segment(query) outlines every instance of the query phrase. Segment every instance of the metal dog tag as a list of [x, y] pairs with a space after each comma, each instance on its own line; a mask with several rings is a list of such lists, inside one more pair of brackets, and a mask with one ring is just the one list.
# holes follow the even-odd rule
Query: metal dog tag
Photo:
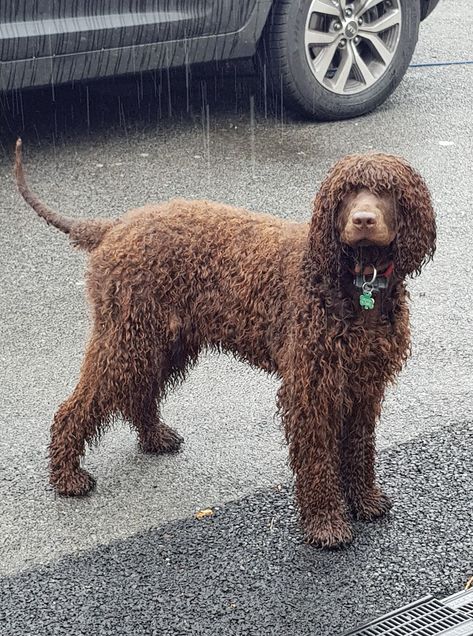
[[371, 310], [373, 309], [375, 305], [375, 301], [370, 290], [366, 291], [365, 291], [360, 295], [359, 300], [360, 305], [363, 309], [367, 310]]

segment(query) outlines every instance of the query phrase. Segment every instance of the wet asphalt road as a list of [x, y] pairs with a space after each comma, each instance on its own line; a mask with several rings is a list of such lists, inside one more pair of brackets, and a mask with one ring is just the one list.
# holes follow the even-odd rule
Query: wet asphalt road
[[[471, 572], [472, 485], [472, 373], [473, 367], [471, 265], [472, 138], [473, 65], [411, 68], [394, 96], [373, 115], [330, 125], [266, 117], [260, 108], [253, 123], [250, 117], [251, 78], [240, 75], [195, 76], [191, 96], [177, 79], [170, 97], [132, 79], [56, 90], [52, 106], [48, 90], [5, 101], [0, 133], [1, 312], [0, 515], [0, 626], [9, 634], [216, 633], [337, 634], [362, 619], [431, 592], [456, 592]], [[302, 546], [288, 489], [274, 490], [275, 485], [290, 483], [282, 437], [274, 412], [275, 381], [225, 357], [207, 356], [165, 406], [166, 420], [186, 437], [184, 451], [176, 457], [153, 458], [139, 454], [133, 434], [124, 425], [107, 434], [98, 448], [88, 454], [84, 465], [99, 479], [96, 493], [83, 500], [59, 500], [47, 486], [46, 451], [49, 424], [55, 409], [75, 385], [89, 322], [83, 295], [84, 257], [70, 249], [65, 237], [42, 225], [18, 198], [10, 179], [11, 144], [18, 133], [23, 136], [31, 184], [51, 205], [72, 216], [111, 216], [149, 201], [177, 196], [211, 198], [296, 219], [308, 219], [311, 199], [330, 164], [346, 152], [377, 149], [404, 155], [423, 173], [432, 191], [438, 214], [439, 241], [436, 259], [412, 285], [413, 356], [395, 389], [388, 394], [379, 431], [380, 470], [397, 503], [390, 521], [357, 527], [355, 543], [347, 552], [329, 555]], [[468, 0], [446, 0], [423, 27], [415, 62], [473, 61], [473, 15]], [[192, 513], [200, 508], [225, 504], [211, 521], [192, 522]], [[274, 623], [263, 622], [273, 613]]]
[[370, 525], [356, 524], [356, 541], [348, 550], [319, 551], [302, 543], [289, 488], [265, 489], [221, 507], [211, 519], [176, 521], [97, 548], [2, 580], [0, 589], [8, 600], [4, 636], [47, 634], [125, 634], [167, 636], [197, 634], [296, 636], [331, 636], [382, 611], [392, 610], [410, 599], [421, 598], [433, 589], [441, 598], [465, 580], [473, 552], [472, 509], [473, 474], [467, 461], [473, 442], [473, 423], [466, 422], [382, 453], [380, 459], [380, 478], [387, 492], [397, 499], [391, 517]]

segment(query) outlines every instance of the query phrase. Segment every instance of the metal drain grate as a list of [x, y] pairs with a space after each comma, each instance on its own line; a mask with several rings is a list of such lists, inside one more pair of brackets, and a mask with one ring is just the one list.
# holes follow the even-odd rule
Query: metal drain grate
[[416, 602], [399, 609], [381, 618], [371, 622], [353, 631], [348, 632], [343, 636], [473, 636], [473, 590], [469, 590], [440, 601], [430, 595]]
[[458, 593], [444, 600], [443, 603], [449, 607], [460, 611], [468, 617], [473, 619], [473, 589], [469, 589]]

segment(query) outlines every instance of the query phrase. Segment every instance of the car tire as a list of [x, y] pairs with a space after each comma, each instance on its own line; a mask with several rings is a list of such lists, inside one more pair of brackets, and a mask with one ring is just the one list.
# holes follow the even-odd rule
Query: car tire
[[[346, 33], [351, 34], [355, 28], [343, 11], [341, 19], [334, 15], [334, 9], [341, 14], [341, 9], [331, 0], [275, 0], [258, 52], [258, 67], [262, 78], [261, 85], [278, 103], [278, 111], [286, 105], [296, 109], [305, 116], [324, 121], [352, 118], [370, 112], [384, 102], [399, 84], [409, 65], [417, 43], [420, 20], [420, 0], [382, 0], [372, 4], [372, 0], [356, 0], [353, 4], [346, 3], [346, 7], [355, 9], [354, 18], [358, 15], [359, 33], [353, 40], [347, 40]], [[324, 49], [336, 45], [335, 53], [325, 78], [319, 68], [319, 80], [315, 74], [315, 60], [323, 59], [316, 56]], [[342, 37], [346, 44], [314, 45], [307, 45], [306, 34], [311, 38], [313, 33], [317, 38]], [[388, 19], [397, 20], [396, 24], [383, 31], [365, 32], [364, 29], [377, 29], [386, 24]], [[345, 68], [352, 62], [349, 78], [341, 91], [341, 82], [345, 80]], [[329, 12], [327, 15], [314, 11], [314, 7]], [[318, 24], [323, 24], [326, 32], [319, 28]], [[372, 7], [364, 13], [367, 3]], [[334, 48], [325, 53], [331, 55]], [[337, 35], [335, 28], [342, 29]], [[344, 45], [347, 51], [341, 50]]]

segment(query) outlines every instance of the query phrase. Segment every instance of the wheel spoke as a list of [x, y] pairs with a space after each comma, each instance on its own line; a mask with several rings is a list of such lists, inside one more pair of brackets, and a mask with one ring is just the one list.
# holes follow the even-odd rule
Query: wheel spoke
[[394, 55], [389, 49], [381, 38], [374, 34], [360, 32], [360, 36], [370, 41], [373, 46], [381, 58], [385, 65], [388, 65], [391, 61]]
[[376, 21], [369, 23], [363, 24], [362, 30], [372, 33], [380, 33], [392, 27], [400, 24], [401, 20], [400, 12], [397, 10], [388, 13], [384, 15]]
[[306, 46], [311, 45], [324, 45], [331, 44], [340, 38], [340, 33], [329, 33], [321, 31], [315, 30], [306, 30], [305, 39]]
[[313, 0], [309, 11], [309, 15], [315, 12], [317, 13], [340, 17], [340, 11], [338, 7], [330, 0]]
[[322, 83], [326, 75], [338, 46], [337, 42], [335, 42], [320, 51], [315, 60], [314, 69], [315, 75], [318, 80]]
[[332, 87], [336, 92], [341, 93], [344, 91], [349, 75], [353, 65], [354, 59], [351, 42], [343, 51], [341, 63], [332, 81]]
[[368, 67], [365, 63], [356, 47], [354, 45], [353, 50], [354, 62], [361, 74], [364, 80], [366, 86], [370, 86], [374, 82], [375, 78]]
[[360, 10], [358, 10], [356, 14], [358, 18], [378, 4], [384, 0], [367, 0]]

